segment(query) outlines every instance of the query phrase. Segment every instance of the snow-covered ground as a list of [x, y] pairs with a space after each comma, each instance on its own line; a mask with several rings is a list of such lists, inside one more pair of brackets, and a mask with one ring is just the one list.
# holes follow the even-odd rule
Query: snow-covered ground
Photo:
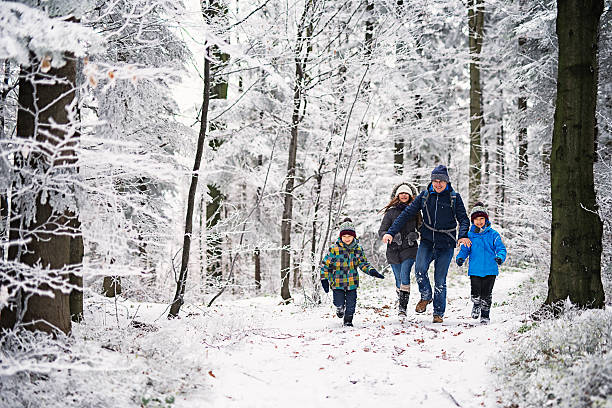
[[[219, 308], [241, 315], [247, 325], [241, 339], [228, 340], [228, 344], [207, 345], [205, 351], [214, 369], [209, 375], [212, 388], [204, 398], [215, 407], [268, 407], [285, 405], [308, 407], [329, 406], [371, 407], [376, 406], [477, 407], [497, 405], [494, 388], [485, 363], [502, 348], [507, 330], [516, 326], [521, 317], [513, 314], [509, 305], [492, 308], [490, 325], [482, 325], [470, 317], [469, 284], [467, 277], [456, 276], [449, 290], [449, 299], [444, 324], [432, 324], [431, 304], [426, 314], [417, 315], [413, 312], [402, 324], [397, 317], [394, 303], [395, 295], [390, 278], [381, 284], [366, 277], [362, 280], [354, 328], [343, 328], [341, 319], [335, 316], [330, 296], [325, 296], [325, 307], [304, 309], [298, 305], [279, 306], [273, 298], [261, 298], [229, 303]], [[526, 275], [522, 273], [503, 273], [496, 284], [493, 297], [499, 306], [506, 299], [509, 293]], [[193, 396], [177, 402], [177, 406], [198, 406], [198, 398]], [[413, 287], [410, 305], [412, 311], [418, 299], [418, 289]]]
[[[414, 306], [419, 299], [417, 287], [413, 284], [408, 317], [403, 323], [397, 317], [393, 282], [390, 276], [382, 281], [363, 276], [353, 328], [345, 328], [335, 315], [330, 296], [325, 294], [322, 307], [305, 307], [297, 294], [295, 303], [281, 306], [277, 297], [269, 296], [231, 300], [229, 296], [210, 308], [194, 305], [184, 305], [180, 318], [168, 322], [164, 309], [167, 305], [119, 303], [118, 310], [125, 337], [101, 339], [103, 349], [119, 351], [125, 359], [120, 365], [125, 372], [117, 372], [118, 378], [129, 378], [131, 401], [147, 406], [196, 407], [273, 407], [288, 404], [295, 407], [340, 406], [363, 407], [381, 406], [466, 407], [499, 407], [493, 378], [486, 363], [502, 349], [509, 330], [517, 330], [524, 316], [514, 311], [509, 298], [521, 281], [529, 277], [526, 272], [503, 269], [495, 285], [490, 325], [482, 325], [470, 317], [469, 282], [464, 270], [452, 268], [448, 282], [448, 302], [444, 324], [432, 324], [432, 305], [423, 316], [414, 314]], [[92, 326], [117, 326], [114, 305], [98, 303], [89, 319]], [[135, 322], [151, 324], [134, 328]], [[120, 388], [121, 380], [113, 382]]]

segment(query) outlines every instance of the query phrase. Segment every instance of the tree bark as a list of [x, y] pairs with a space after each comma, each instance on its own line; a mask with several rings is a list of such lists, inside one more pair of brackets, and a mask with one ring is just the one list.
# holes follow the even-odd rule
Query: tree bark
[[301, 113], [303, 106], [303, 89], [305, 78], [305, 73], [310, 47], [310, 35], [312, 31], [312, 27], [307, 20], [308, 20], [314, 0], [307, 0], [298, 28], [296, 47], [294, 51], [295, 65], [295, 77], [293, 101], [293, 109], [291, 121], [289, 150], [288, 155], [287, 173], [284, 192], [284, 206], [281, 224], [281, 296], [286, 303], [291, 299], [289, 287], [289, 276], [291, 268], [291, 238], [293, 211], [293, 192], [295, 184], [297, 152], [298, 136], [298, 128], [302, 118]]
[[256, 290], [259, 291], [261, 288], [261, 258], [260, 251], [258, 247], [256, 247], [254, 251], [253, 258], [254, 256], [254, 278]]
[[470, 157], [469, 180], [469, 203], [470, 207], [480, 200], [482, 171], [481, 168], [481, 129], [484, 124], [482, 102], [482, 90], [480, 74], [480, 55], [482, 47], [484, 23], [484, 0], [468, 0], [468, 14], [470, 63], [469, 67], [470, 77]]
[[[31, 66], [21, 68], [19, 84], [19, 108], [17, 118], [17, 137], [36, 140], [37, 146], [27, 157], [19, 155], [15, 160], [15, 167], [33, 168], [40, 172], [72, 171], [77, 160], [75, 148], [79, 136], [71, 126], [73, 113], [71, 106], [75, 98], [76, 87], [76, 58], [66, 52], [63, 67], [53, 68], [48, 60], [31, 59]], [[42, 191], [34, 193], [34, 198], [28, 195], [14, 196], [11, 211], [12, 220], [9, 232], [9, 240], [28, 238], [29, 242], [19, 248], [15, 245], [9, 249], [9, 259], [34, 267], [39, 264], [44, 268], [50, 268], [46, 275], [57, 282], [68, 283], [70, 277], [62, 269], [71, 265], [71, 240], [80, 237], [80, 232], [73, 227], [77, 215], [67, 210], [54, 207]], [[15, 299], [11, 299], [13, 310], [2, 310], [1, 327], [11, 327], [19, 323], [29, 329], [54, 333], [58, 330], [68, 334], [71, 330], [69, 294], [52, 288], [46, 283], [40, 283], [37, 290], [53, 292], [53, 297], [22, 291]], [[33, 201], [37, 217], [27, 225], [21, 215]], [[28, 184], [30, 180], [23, 179], [24, 184]]]
[[183, 243], [181, 265], [177, 287], [174, 298], [170, 308], [168, 318], [172, 318], [177, 317], [184, 300], [185, 287], [187, 278], [193, 222], [193, 213], [195, 205], [195, 199], [204, 144], [206, 135], [207, 119], [210, 97], [210, 61], [211, 51], [209, 46], [206, 51], [204, 70], [204, 79], [203, 102], [201, 112], [200, 129], [198, 138], [196, 154], [191, 178], [191, 182], [188, 196], [184, 238]]
[[603, 0], [559, 0], [556, 27], [559, 43], [558, 74], [551, 161], [552, 227], [551, 262], [546, 305], [555, 305], [568, 298], [576, 305], [587, 308], [604, 308], [604, 293], [601, 278], [601, 262], [603, 225], [599, 216], [594, 187], [593, 168], [596, 153], [595, 148], [596, 125], [595, 114], [597, 97], [598, 67], [597, 58], [599, 21], [603, 8]]

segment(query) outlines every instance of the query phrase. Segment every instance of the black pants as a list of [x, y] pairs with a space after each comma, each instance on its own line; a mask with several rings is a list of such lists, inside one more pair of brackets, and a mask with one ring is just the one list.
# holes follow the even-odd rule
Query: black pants
[[470, 276], [471, 286], [471, 297], [473, 302], [480, 305], [482, 317], [489, 318], [489, 314], [492, 300], [492, 292], [496, 276], [497, 275], [489, 275], [484, 277]]

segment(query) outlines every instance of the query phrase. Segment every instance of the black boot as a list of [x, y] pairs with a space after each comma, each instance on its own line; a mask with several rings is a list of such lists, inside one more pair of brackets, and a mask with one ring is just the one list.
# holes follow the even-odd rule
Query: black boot
[[490, 321], [490, 304], [487, 302], [483, 300], [481, 306], [481, 318], [480, 322], [483, 324], [488, 324]]
[[339, 318], [343, 318], [345, 313], [345, 307], [343, 306], [341, 307], [336, 307], [336, 313]]
[[398, 293], [399, 301], [399, 316], [405, 317], [406, 316], [407, 306], [408, 305], [410, 292], [406, 291], [401, 291], [401, 289]]
[[472, 298], [473, 304], [472, 313], [471, 311], [471, 316], [473, 319], [477, 319], [480, 317], [481, 311], [481, 302], [480, 298]]
[[352, 324], [353, 316], [354, 315], [345, 315], [344, 318], [344, 326], [353, 327], [353, 322]]

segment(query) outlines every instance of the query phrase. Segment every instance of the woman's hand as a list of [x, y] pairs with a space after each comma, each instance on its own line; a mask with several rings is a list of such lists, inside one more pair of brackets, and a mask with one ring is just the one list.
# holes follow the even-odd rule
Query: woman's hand
[[388, 234], [385, 234], [382, 239], [382, 242], [386, 244], [387, 244], [391, 243], [393, 239], [392, 235]]

